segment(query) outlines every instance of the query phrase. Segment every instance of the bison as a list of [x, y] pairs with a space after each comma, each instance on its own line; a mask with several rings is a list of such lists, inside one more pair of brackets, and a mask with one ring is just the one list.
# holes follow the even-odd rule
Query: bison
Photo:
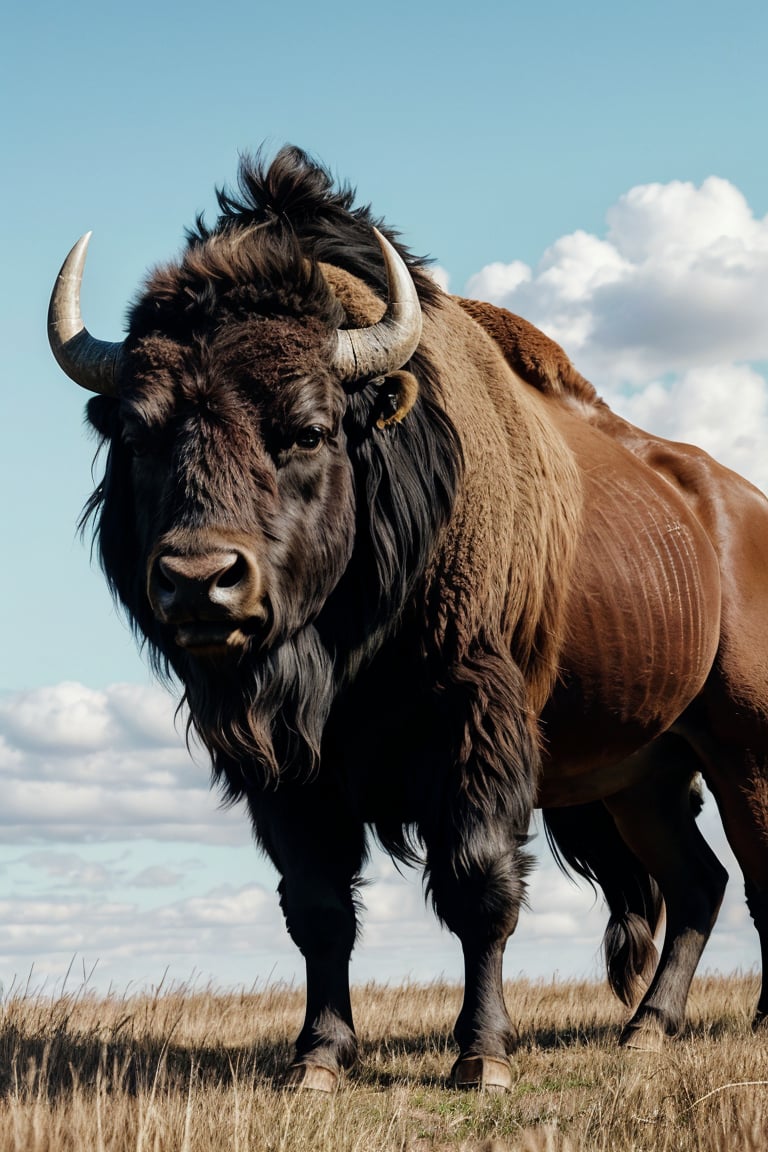
[[[462, 943], [466, 992], [455, 1027], [457, 1085], [507, 1086], [514, 1035], [502, 994], [502, 956], [524, 898], [530, 816], [539, 805], [563, 861], [602, 884], [612, 913], [606, 943], [612, 985], [629, 1002], [653, 963], [652, 937], [663, 902], [668, 927], [658, 967], [623, 1034], [625, 1043], [652, 1047], [681, 1026], [690, 982], [719, 907], [727, 875], [696, 828], [696, 780], [701, 772], [713, 791], [746, 880], [747, 899], [765, 957], [768, 933], [768, 507], [761, 493], [695, 448], [650, 437], [613, 414], [553, 341], [501, 308], [448, 296], [373, 214], [299, 149], [285, 148], [272, 161], [244, 160], [238, 193], [219, 192], [220, 217], [212, 229], [199, 218], [179, 259], [153, 271], [132, 307], [124, 342], [94, 339], [83, 325], [78, 301], [88, 237], [73, 248], [54, 289], [49, 317], [51, 347], [64, 372], [92, 393], [87, 418], [108, 446], [104, 476], [87, 505], [105, 574], [160, 674], [176, 677], [224, 793], [247, 804], [256, 839], [276, 865], [286, 927], [306, 960], [306, 1014], [288, 1084], [330, 1090], [357, 1054], [347, 970], [358, 928], [358, 889], [370, 835], [399, 861], [422, 864], [435, 913]], [[755, 1022], [768, 1014], [768, 990], [763, 982]]]

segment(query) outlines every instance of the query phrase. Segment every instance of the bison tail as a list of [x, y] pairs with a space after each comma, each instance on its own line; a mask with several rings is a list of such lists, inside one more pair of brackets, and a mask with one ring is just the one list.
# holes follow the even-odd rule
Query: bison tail
[[[620, 913], [611, 912], [603, 939], [603, 948], [609, 985], [618, 998], [630, 1008], [635, 1005], [647, 987], [656, 966], [658, 955], [649, 921], [640, 914], [626, 910]], [[653, 880], [649, 878], [650, 884], [655, 887]]]
[[663, 911], [663, 901], [657, 884], [622, 839], [609, 812], [601, 802], [544, 810], [544, 823], [548, 841], [558, 864], [566, 874], [572, 871], [583, 877], [594, 887], [600, 885], [611, 915], [602, 941], [609, 986], [622, 1002], [630, 1006], [636, 1002], [655, 969], [658, 954], [653, 940]]

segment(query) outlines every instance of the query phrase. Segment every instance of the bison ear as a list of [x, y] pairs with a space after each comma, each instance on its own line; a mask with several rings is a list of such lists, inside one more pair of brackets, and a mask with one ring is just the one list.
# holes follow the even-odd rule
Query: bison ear
[[102, 395], [98, 395], [90, 399], [86, 406], [86, 417], [89, 424], [104, 438], [112, 439], [118, 430], [118, 401], [114, 398]]
[[380, 429], [400, 422], [406, 417], [413, 407], [418, 396], [418, 382], [415, 376], [407, 371], [399, 370], [386, 377], [380, 386], [380, 391], [377, 409], [376, 427]]

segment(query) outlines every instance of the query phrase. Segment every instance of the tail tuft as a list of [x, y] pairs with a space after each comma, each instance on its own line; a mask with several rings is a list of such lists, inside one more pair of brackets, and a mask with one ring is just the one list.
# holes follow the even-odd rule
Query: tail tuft
[[611, 915], [602, 941], [609, 986], [621, 1001], [630, 1006], [636, 1002], [655, 969], [657, 958], [654, 936], [663, 910], [663, 901], [657, 884], [622, 839], [609, 812], [601, 802], [543, 810], [547, 838], [559, 867], [567, 874], [571, 870], [602, 890]]
[[658, 957], [649, 923], [644, 917], [634, 912], [627, 911], [622, 914], [611, 914], [603, 939], [603, 948], [609, 986], [618, 998], [630, 1008], [637, 1003], [648, 984], [655, 969]]

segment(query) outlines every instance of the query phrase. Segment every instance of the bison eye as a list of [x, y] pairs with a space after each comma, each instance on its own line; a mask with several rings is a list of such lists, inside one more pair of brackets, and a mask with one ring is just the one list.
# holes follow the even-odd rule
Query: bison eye
[[326, 436], [326, 431], [322, 426], [313, 425], [305, 428], [295, 437], [294, 446], [303, 451], [308, 452], [317, 450], [325, 440]]
[[122, 439], [125, 446], [134, 457], [141, 457], [145, 456], [150, 452], [151, 446], [150, 442], [147, 436], [143, 436], [132, 431], [124, 430]]
[[160, 450], [165, 440], [159, 430], [131, 421], [125, 423], [122, 430], [122, 441], [125, 447], [133, 457], [142, 457], [153, 454]]
[[122, 435], [122, 441], [125, 447], [134, 455], [142, 455], [144, 451], [144, 446], [136, 435], [125, 430]]

